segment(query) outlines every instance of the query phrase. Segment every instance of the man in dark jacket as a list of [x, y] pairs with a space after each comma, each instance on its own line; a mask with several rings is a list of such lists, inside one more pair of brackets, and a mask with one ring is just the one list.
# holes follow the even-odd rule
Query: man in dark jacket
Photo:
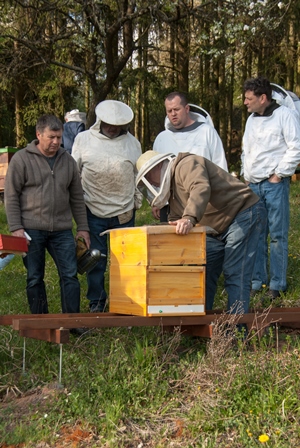
[[62, 312], [67, 313], [77, 313], [80, 309], [80, 286], [77, 276], [77, 265], [75, 245], [72, 229], [74, 219], [77, 225], [76, 239], [83, 236], [89, 248], [90, 243], [89, 230], [80, 178], [76, 164], [73, 158], [60, 146], [63, 127], [61, 121], [53, 115], [44, 115], [38, 119], [36, 127], [36, 139], [25, 148], [17, 152], [9, 165], [5, 185], [5, 206], [9, 228], [13, 236], [27, 237], [29, 246], [27, 256], [23, 259], [27, 272], [27, 296], [31, 312], [35, 314], [48, 313], [48, 307], [46, 291], [44, 281], [45, 259], [45, 248], [50, 253], [57, 267], [60, 279]]
[[206, 158], [187, 153], [179, 153], [177, 157], [173, 154], [160, 154], [154, 151], [147, 151], [137, 161], [138, 176], [136, 181], [139, 186], [145, 186], [153, 198], [151, 205], [159, 207], [168, 200], [170, 208], [169, 224], [176, 227], [176, 233], [180, 235], [187, 235], [196, 223], [212, 228], [215, 232], [207, 235], [206, 301], [206, 310], [212, 310], [219, 277], [223, 269], [225, 281], [225, 287], [228, 294], [228, 308], [230, 312], [247, 313], [249, 308], [251, 281], [252, 272], [258, 241], [259, 231], [266, 223], [266, 213], [258, 197], [250, 188]]
[[65, 118], [66, 123], [64, 124], [63, 129], [62, 142], [61, 146], [65, 148], [71, 155], [72, 152], [72, 147], [76, 136], [81, 132], [85, 131], [85, 124], [86, 114], [82, 112], [77, 109], [75, 109], [66, 113]]

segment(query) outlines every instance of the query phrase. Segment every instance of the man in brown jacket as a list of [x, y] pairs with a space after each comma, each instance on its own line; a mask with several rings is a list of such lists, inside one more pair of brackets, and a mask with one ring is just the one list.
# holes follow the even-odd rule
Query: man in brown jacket
[[56, 264], [60, 279], [62, 312], [67, 313], [75, 313], [80, 311], [80, 286], [77, 276], [77, 265], [75, 245], [72, 229], [74, 219], [77, 225], [77, 231], [76, 238], [83, 237], [89, 247], [90, 243], [89, 230], [80, 178], [76, 163], [69, 153], [60, 147], [63, 128], [62, 122], [56, 117], [52, 115], [44, 115], [38, 119], [36, 127], [36, 139], [25, 148], [17, 152], [10, 162], [5, 183], [5, 205], [9, 229], [14, 236], [27, 237], [29, 246], [27, 256], [23, 259], [27, 272], [27, 296], [31, 312], [35, 314], [48, 313], [48, 307], [46, 291], [44, 281], [45, 259], [46, 248]]
[[169, 219], [169, 224], [175, 226], [177, 235], [187, 235], [196, 223], [210, 227], [216, 232], [207, 236], [206, 302], [206, 310], [212, 310], [218, 280], [220, 275], [223, 270], [225, 281], [225, 288], [228, 294], [228, 311], [247, 314], [249, 307], [252, 271], [258, 242], [258, 236], [261, 228], [266, 225], [266, 213], [257, 195], [243, 183], [204, 157], [186, 153], [179, 153], [177, 157], [173, 154], [160, 154], [154, 151], [146, 151], [137, 162], [138, 175], [136, 184], [140, 187], [146, 187], [148, 199], [152, 195], [151, 206], [161, 207], [168, 201], [170, 206]]

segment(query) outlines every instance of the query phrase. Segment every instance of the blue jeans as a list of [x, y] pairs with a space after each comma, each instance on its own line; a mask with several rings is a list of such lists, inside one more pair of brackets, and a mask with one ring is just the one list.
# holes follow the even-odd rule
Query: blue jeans
[[78, 313], [80, 310], [80, 285], [77, 276], [77, 268], [76, 249], [74, 237], [71, 230], [57, 231], [53, 232], [29, 229], [25, 229], [32, 239], [29, 246], [27, 255], [23, 258], [24, 264], [27, 270], [27, 296], [30, 309], [32, 314], [41, 314], [48, 313], [48, 307], [47, 298], [44, 280], [45, 266], [45, 260], [46, 248], [57, 266], [60, 282], [62, 313]]
[[[134, 212], [132, 218], [125, 224], [120, 224], [118, 217], [102, 218], [95, 216], [87, 207], [87, 215], [90, 232], [91, 248], [100, 250], [101, 254], [108, 255], [108, 236], [107, 235], [100, 236], [101, 233], [107, 230], [120, 228], [133, 227], [135, 219], [135, 214]], [[105, 290], [105, 274], [107, 263], [107, 257], [101, 257], [100, 261], [97, 264], [94, 269], [87, 274], [87, 284], [88, 282], [87, 298], [90, 302], [90, 306], [98, 306], [100, 312], [104, 310], [107, 298], [107, 294]]]
[[[259, 241], [259, 250], [256, 257], [252, 281], [252, 289], [260, 290], [263, 285], [268, 285], [271, 290], [285, 291], [287, 287], [286, 276], [287, 278], [288, 252], [289, 211], [289, 200], [290, 178], [284, 178], [278, 183], [272, 183], [267, 179], [259, 183], [250, 183], [249, 186], [261, 199], [266, 209], [267, 215], [267, 224], [261, 233]], [[269, 276], [268, 273], [268, 236], [270, 233], [270, 251]]]
[[207, 247], [206, 284], [206, 309], [211, 310], [213, 306], [218, 280], [223, 270], [225, 282], [225, 286], [228, 296], [228, 310], [232, 313], [247, 313], [249, 309], [251, 281], [254, 263], [258, 244], [259, 234], [266, 224], [266, 212], [263, 203], [259, 202], [238, 214], [227, 229], [223, 233], [216, 236], [207, 235]]

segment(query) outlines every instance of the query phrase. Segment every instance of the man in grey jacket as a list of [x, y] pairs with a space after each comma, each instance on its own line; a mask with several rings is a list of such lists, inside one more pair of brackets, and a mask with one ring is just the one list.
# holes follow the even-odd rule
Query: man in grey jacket
[[72, 217], [77, 225], [76, 239], [83, 236], [89, 248], [90, 243], [89, 230], [80, 178], [76, 163], [68, 152], [60, 147], [63, 129], [62, 122], [56, 117], [52, 115], [43, 115], [38, 120], [36, 126], [36, 139], [25, 148], [17, 152], [9, 165], [5, 185], [5, 205], [9, 229], [13, 236], [22, 237], [26, 236], [28, 240], [28, 252], [24, 260], [24, 264], [27, 270], [27, 296], [30, 309], [33, 314], [39, 314], [48, 313], [48, 307], [46, 291], [44, 280], [45, 260], [45, 250], [47, 249], [56, 264], [60, 280], [62, 312], [67, 313], [77, 313], [80, 309], [80, 286], [77, 276], [76, 248], [72, 231]]
[[228, 294], [228, 310], [232, 313], [247, 313], [249, 308], [252, 269], [254, 263], [260, 229], [266, 224], [266, 213], [258, 197], [250, 188], [206, 158], [188, 153], [179, 153], [176, 158], [174, 154], [160, 154], [154, 151], [147, 151], [137, 160], [137, 185], [146, 187], [154, 197], [151, 206], [159, 206], [167, 200], [170, 205], [169, 224], [175, 226], [176, 233], [180, 235], [187, 235], [196, 223], [213, 228], [216, 233], [207, 235], [206, 298], [206, 310], [212, 310], [218, 281], [223, 270], [225, 280], [225, 288]]

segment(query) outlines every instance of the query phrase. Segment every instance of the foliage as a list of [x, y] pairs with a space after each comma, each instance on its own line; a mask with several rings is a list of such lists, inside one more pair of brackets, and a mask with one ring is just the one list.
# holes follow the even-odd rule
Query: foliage
[[[188, 91], [193, 102], [200, 104], [209, 111], [220, 134], [230, 163], [231, 133], [235, 126], [233, 114], [234, 106], [241, 106], [241, 87], [245, 78], [260, 73], [267, 74], [272, 80], [292, 90], [296, 87], [298, 79], [297, 55], [299, 38], [299, 1], [258, 0], [212, 1], [151, 1], [139, 0], [135, 2], [124, 0], [56, 0], [52, 3], [47, 0], [17, 1], [3, 0], [0, 5], [1, 24], [0, 41], [0, 59], [1, 87], [5, 93], [5, 100], [11, 116], [15, 115], [14, 131], [17, 147], [32, 138], [32, 127], [38, 115], [47, 111], [62, 117], [66, 111], [75, 108], [84, 108], [88, 113], [88, 128], [94, 121], [94, 106], [109, 96], [127, 102], [135, 112], [137, 124], [134, 131], [145, 149], [150, 148], [154, 138], [164, 125], [163, 99], [167, 91], [178, 90]], [[15, 145], [8, 127], [2, 136], [2, 145]], [[239, 118], [238, 130], [242, 129], [243, 123]]]
[[[234, 333], [234, 316], [229, 328], [218, 322], [213, 337], [209, 340], [182, 336], [179, 332], [165, 333], [159, 327], [97, 329], [79, 338], [72, 336], [69, 344], [63, 346], [62, 388], [58, 383], [59, 346], [27, 338], [25, 367], [23, 363], [23, 341], [16, 332], [6, 327], [0, 327], [0, 435], [2, 446], [51, 447], [70, 446], [83, 447], [168, 447], [251, 448], [262, 445], [283, 448], [300, 445], [299, 422], [299, 398], [300, 390], [299, 369], [300, 347], [297, 335], [285, 333], [277, 328], [271, 328], [261, 338], [252, 333], [246, 341]], [[291, 183], [291, 208], [290, 251], [288, 274], [289, 286], [287, 294], [278, 301], [277, 306], [299, 306], [300, 288], [298, 280], [300, 244], [299, 231], [300, 184]], [[21, 259], [16, 256], [1, 274], [0, 314], [27, 313], [28, 309], [25, 296], [25, 274]], [[51, 311], [60, 312], [58, 279], [51, 260], [47, 258], [46, 281]], [[145, 203], [137, 215], [137, 225], [153, 222], [149, 207]], [[226, 298], [220, 281], [216, 306], [226, 306]], [[8, 233], [3, 206], [0, 206], [0, 232]], [[81, 276], [82, 298], [86, 290], [86, 281]], [[82, 299], [82, 311], [87, 311], [87, 303]]]

